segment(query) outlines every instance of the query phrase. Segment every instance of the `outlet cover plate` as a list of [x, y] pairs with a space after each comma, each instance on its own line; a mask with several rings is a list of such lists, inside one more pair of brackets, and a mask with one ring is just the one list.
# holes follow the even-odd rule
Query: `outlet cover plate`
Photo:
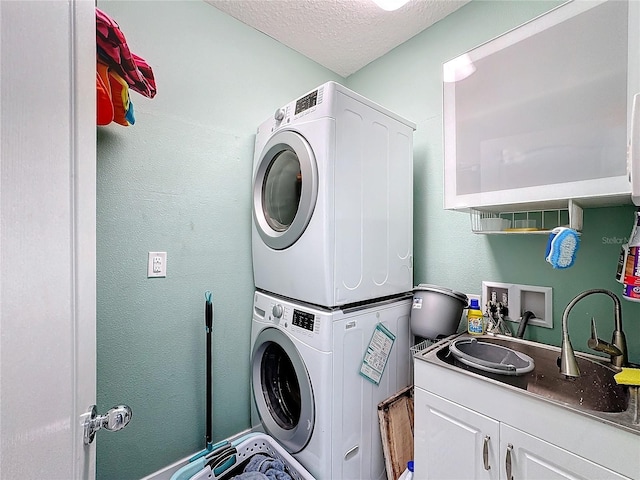
[[166, 277], [166, 270], [167, 252], [148, 252], [148, 269], [147, 273], [149, 278], [160, 277]]

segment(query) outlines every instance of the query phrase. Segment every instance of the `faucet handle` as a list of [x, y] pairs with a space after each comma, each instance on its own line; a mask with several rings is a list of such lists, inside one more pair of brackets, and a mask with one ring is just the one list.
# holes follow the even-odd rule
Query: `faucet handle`
[[602, 352], [612, 356], [623, 355], [619, 348], [609, 343], [598, 338], [595, 319], [592, 316], [591, 323], [591, 336], [587, 343], [588, 347], [596, 351]]
[[597, 344], [598, 340], [597, 332], [596, 327], [596, 323], [594, 317], [592, 317], [591, 320], [591, 336], [588, 342], [588, 346], [591, 348], [595, 348], [592, 346], [592, 342], [593, 343]]

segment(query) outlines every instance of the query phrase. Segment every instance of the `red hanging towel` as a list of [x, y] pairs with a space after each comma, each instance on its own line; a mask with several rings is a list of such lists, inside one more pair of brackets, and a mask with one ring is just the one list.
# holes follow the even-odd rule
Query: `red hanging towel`
[[124, 79], [131, 89], [149, 98], [153, 98], [156, 93], [156, 87], [152, 69], [145, 60], [131, 52], [128, 46], [124, 35], [115, 21], [96, 7], [96, 33], [98, 57], [108, 65], [110, 69]]
[[107, 125], [113, 121], [114, 117], [114, 110], [111, 97], [110, 85], [108, 81], [105, 83], [98, 70], [96, 73], [97, 101], [97, 125]]
[[123, 126], [129, 126], [135, 123], [133, 104], [129, 97], [129, 89], [127, 83], [116, 73], [110, 70], [110, 67], [98, 60], [97, 65], [97, 74], [98, 90], [97, 103], [98, 125], [107, 125], [113, 121]]

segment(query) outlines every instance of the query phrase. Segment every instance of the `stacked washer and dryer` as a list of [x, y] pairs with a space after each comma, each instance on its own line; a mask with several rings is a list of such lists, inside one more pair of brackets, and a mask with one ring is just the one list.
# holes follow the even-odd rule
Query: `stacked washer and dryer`
[[[252, 244], [255, 292], [251, 337], [252, 426], [271, 435], [318, 479], [384, 479], [386, 475], [377, 411], [377, 404], [410, 384], [410, 334], [409, 321], [413, 288], [413, 133], [416, 125], [340, 85], [330, 81], [275, 111], [257, 130], [253, 174], [253, 211]], [[371, 340], [382, 324], [392, 347], [382, 355], [386, 363], [379, 378], [361, 373], [366, 353], [371, 353]]]

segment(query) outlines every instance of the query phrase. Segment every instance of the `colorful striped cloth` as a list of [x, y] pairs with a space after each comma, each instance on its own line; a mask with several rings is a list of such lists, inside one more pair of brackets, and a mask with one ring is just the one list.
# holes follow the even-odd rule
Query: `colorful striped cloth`
[[145, 60], [130, 51], [124, 35], [116, 22], [96, 7], [96, 32], [98, 57], [115, 73], [124, 80], [131, 89], [149, 98], [153, 98], [156, 93], [155, 79], [151, 68]]

